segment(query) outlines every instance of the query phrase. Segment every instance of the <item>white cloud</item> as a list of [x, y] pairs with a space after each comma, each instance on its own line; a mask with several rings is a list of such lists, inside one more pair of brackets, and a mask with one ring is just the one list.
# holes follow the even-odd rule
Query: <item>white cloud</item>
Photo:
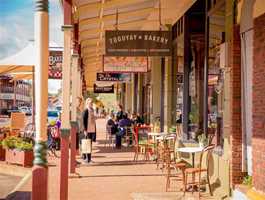
[[32, 27], [33, 21], [33, 12], [31, 13], [24, 10], [15, 12], [11, 15], [10, 15], [2, 17], [0, 25], [0, 47], [1, 45], [0, 52], [0, 58], [6, 57], [7, 56], [16, 52], [27, 44], [28, 40], [33, 38], [33, 25]]
[[60, 6], [59, 0], [50, 0], [50, 41], [54, 42], [61, 46], [63, 46], [63, 32], [61, 31], [61, 27], [63, 24], [63, 14], [62, 10]]
[[[17, 52], [21, 49], [26, 46], [29, 40], [34, 39], [34, 6], [32, 7], [27, 7], [23, 9], [19, 10], [10, 11], [8, 15], [4, 16], [0, 16], [0, 59], [4, 58], [13, 54]], [[50, 41], [57, 43], [58, 45], [63, 46], [63, 32], [61, 31], [61, 27], [63, 23], [63, 15], [62, 10], [60, 6], [59, 0], [50, 0], [49, 13], [50, 18], [49, 19], [49, 23], [50, 29], [49, 33]], [[61, 80], [49, 80], [49, 93], [56, 93], [61, 86]]]
[[49, 93], [55, 94], [59, 92], [58, 91], [61, 87], [61, 85], [62, 81], [60, 80], [55, 80], [49, 79], [48, 84], [48, 89]]
[[[9, 15], [0, 17], [0, 59], [11, 55], [15, 53], [21, 49], [26, 46], [29, 40], [34, 39], [34, 7], [30, 7], [20, 10], [15, 10], [15, 12], [10, 12]], [[49, 11], [50, 19], [49, 21], [50, 25], [50, 30], [49, 32], [50, 36], [50, 40], [56, 43], [61, 46], [63, 46], [63, 34], [61, 28], [63, 21], [63, 15], [62, 10], [60, 6], [59, 0], [50, 0], [50, 7]]]

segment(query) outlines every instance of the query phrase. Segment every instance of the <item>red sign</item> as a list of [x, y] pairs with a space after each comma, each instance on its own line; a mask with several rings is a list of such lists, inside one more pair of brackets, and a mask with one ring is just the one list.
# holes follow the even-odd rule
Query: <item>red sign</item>
[[63, 56], [63, 52], [61, 51], [50, 51], [49, 54], [49, 69], [48, 76], [49, 74], [49, 79], [62, 79], [62, 66]]

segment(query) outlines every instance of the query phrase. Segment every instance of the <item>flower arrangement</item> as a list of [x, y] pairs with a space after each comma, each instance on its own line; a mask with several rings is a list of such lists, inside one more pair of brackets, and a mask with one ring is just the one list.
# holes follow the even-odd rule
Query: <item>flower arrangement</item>
[[23, 138], [16, 137], [14, 136], [9, 136], [11, 137], [7, 137], [2, 141], [2, 145], [4, 149], [15, 149], [21, 151], [29, 151], [33, 150], [33, 144], [34, 143], [23, 140]]
[[172, 126], [169, 130], [170, 133], [172, 133], [176, 134], [176, 127], [174, 126]]

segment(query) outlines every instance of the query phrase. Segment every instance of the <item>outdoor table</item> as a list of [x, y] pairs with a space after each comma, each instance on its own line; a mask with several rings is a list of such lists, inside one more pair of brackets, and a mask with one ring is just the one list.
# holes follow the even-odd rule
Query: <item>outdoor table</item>
[[195, 153], [201, 152], [203, 151], [203, 147], [180, 147], [182, 148], [177, 148], [178, 153], [179, 152], [186, 153], [191, 153], [192, 155], [192, 167], [194, 167], [195, 163], [194, 165], [194, 161]]
[[158, 144], [157, 141], [157, 137], [160, 137], [162, 133], [158, 132], [148, 132], [148, 137], [151, 137], [153, 140], [153, 144], [152, 142], [155, 154], [157, 154], [157, 149], [156, 149]]
[[165, 133], [155, 132], [148, 132], [148, 133], [149, 136], [153, 136], [154, 137], [163, 135]]
[[159, 144], [159, 140], [162, 141], [160, 140], [164, 140], [164, 138], [167, 134], [163, 132], [148, 132], [148, 137], [151, 137], [153, 140], [153, 144], [152, 142], [154, 153], [157, 159], [158, 150], [157, 149]]

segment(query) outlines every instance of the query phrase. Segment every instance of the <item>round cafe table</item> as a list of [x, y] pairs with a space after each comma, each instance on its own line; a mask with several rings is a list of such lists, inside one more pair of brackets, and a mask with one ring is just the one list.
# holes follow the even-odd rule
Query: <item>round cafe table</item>
[[148, 132], [148, 136], [159, 137], [157, 136], [162, 136], [166, 135], [166, 133], [160, 132]]
[[162, 132], [148, 132], [148, 136], [150, 139], [151, 137], [153, 141], [152, 145], [153, 144], [154, 153], [156, 158], [158, 157], [158, 148], [157, 150], [159, 142], [159, 141], [163, 141], [165, 136], [167, 135], [166, 133]]
[[180, 147], [182, 148], [177, 148], [176, 151], [184, 153], [191, 153], [192, 157], [192, 167], [194, 167], [195, 163], [194, 165], [194, 161], [195, 153], [202, 152], [204, 148], [202, 147]]

